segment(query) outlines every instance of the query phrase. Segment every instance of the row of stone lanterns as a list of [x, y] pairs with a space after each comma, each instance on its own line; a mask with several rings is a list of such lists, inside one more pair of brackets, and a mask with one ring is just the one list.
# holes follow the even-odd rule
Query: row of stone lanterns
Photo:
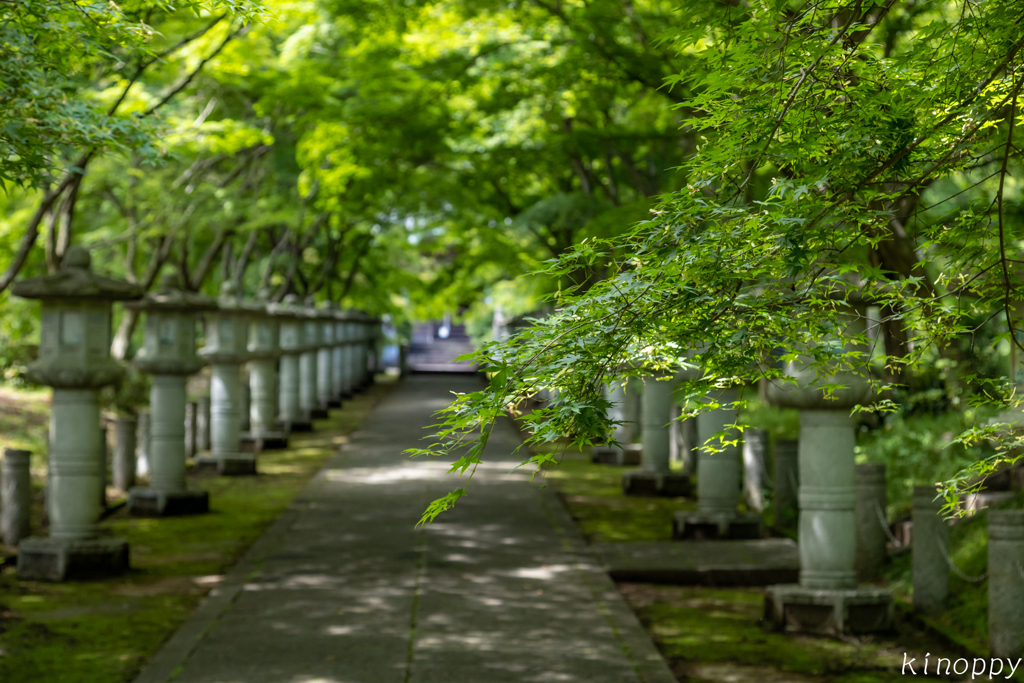
[[[876, 586], [858, 585], [858, 573], [871, 574], [865, 561], [878, 559], [878, 522], [864, 510], [857, 514], [858, 490], [872, 513], [879, 497], [879, 477], [884, 498], [884, 472], [865, 469], [855, 476], [854, 452], [855, 432], [851, 409], [872, 399], [871, 389], [865, 380], [849, 372], [838, 378], [847, 388], [826, 397], [813, 370], [795, 361], [786, 366], [786, 373], [796, 384], [770, 384], [765, 398], [774, 405], [800, 410], [800, 435], [797, 452], [800, 573], [798, 584], [770, 586], [766, 592], [765, 621], [776, 628], [838, 632], [868, 632], [888, 629], [894, 616], [890, 591]], [[738, 503], [741, 481], [740, 434], [736, 432], [738, 392], [727, 387], [704, 399], [714, 405], [697, 416], [696, 470], [698, 509], [675, 514], [673, 536], [678, 539], [757, 539], [764, 534], [760, 515], [739, 512]], [[624, 474], [623, 489], [629, 495], [687, 495], [690, 476], [669, 470], [669, 434], [674, 381], [693, 377], [692, 369], [677, 376], [649, 376], [644, 379], [640, 415], [642, 438], [640, 470]], [[847, 305], [845, 339], [855, 339], [865, 333], [866, 310], [862, 304]], [[858, 568], [857, 536], [873, 546]]]
[[[143, 445], [151, 485], [129, 490], [128, 511], [132, 515], [159, 516], [203, 513], [209, 509], [208, 493], [186, 489], [186, 378], [211, 364], [210, 451], [196, 454], [196, 465], [214, 467], [222, 474], [255, 474], [257, 453], [270, 444], [285, 445], [290, 429], [325, 413], [309, 410], [303, 416], [301, 397], [314, 397], [318, 409], [334, 406], [372, 381], [369, 345], [377, 343], [378, 321], [357, 310], [343, 313], [332, 306], [301, 307], [293, 295], [280, 305], [268, 302], [265, 296], [247, 302], [226, 282], [217, 300], [183, 291], [178, 275], [163, 277], [158, 289], [145, 296], [138, 286], [93, 274], [88, 251], [72, 246], [57, 273], [16, 282], [12, 291], [18, 296], [41, 300], [43, 306], [40, 357], [26, 372], [33, 381], [53, 387], [47, 505], [51, 532], [47, 538], [27, 538], [19, 541], [18, 572], [21, 578], [58, 581], [81, 576], [120, 573], [128, 567], [128, 543], [122, 539], [99, 537], [98, 525], [105, 482], [105, 458], [101, 452], [98, 389], [121, 380], [124, 369], [109, 356], [112, 303], [117, 300], [145, 314], [144, 345], [133, 362], [137, 369], [152, 376], [149, 433]], [[254, 448], [243, 450], [241, 367], [249, 363], [250, 429], [246, 439]], [[196, 351], [196, 321], [200, 312], [206, 316], [206, 346]], [[300, 373], [300, 357], [312, 372]]]

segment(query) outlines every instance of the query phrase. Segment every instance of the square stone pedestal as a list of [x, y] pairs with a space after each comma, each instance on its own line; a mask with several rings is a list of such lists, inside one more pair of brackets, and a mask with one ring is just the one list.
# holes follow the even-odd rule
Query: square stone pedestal
[[342, 403], [341, 399], [334, 398], [336, 399], [331, 399], [328, 403], [328, 409], [339, 409], [342, 407]]
[[257, 453], [269, 450], [282, 450], [288, 448], [288, 434], [282, 431], [271, 431], [260, 435], [256, 435], [251, 432], [243, 432], [240, 437], [240, 448], [243, 452], [250, 453]]
[[150, 488], [137, 487], [130, 490], [127, 505], [128, 514], [132, 516], [145, 517], [158, 517], [181, 516], [207, 513], [209, 509], [209, 494], [205, 491], [188, 491], [166, 492], [157, 491]]
[[718, 540], [722, 539], [739, 540], [749, 540], [763, 538], [763, 521], [759, 515], [734, 513], [728, 514], [716, 514], [691, 511], [678, 511], [673, 517], [673, 538], [677, 540]]
[[288, 431], [292, 433], [308, 433], [314, 431], [312, 420], [297, 420], [292, 422], [288, 426]]
[[81, 540], [67, 540], [38, 537], [23, 539], [18, 546], [17, 574], [19, 579], [58, 582], [70, 580], [107, 577], [122, 574], [129, 569], [129, 544], [124, 538], [108, 538]]
[[641, 464], [641, 444], [628, 444], [621, 448], [604, 445], [597, 445], [592, 447], [591, 456], [592, 463], [619, 466], [636, 466]]
[[320, 407], [311, 409], [308, 413], [308, 421], [327, 419], [329, 417], [329, 413], [327, 409]]
[[692, 484], [689, 476], [679, 473], [670, 473], [664, 474], [643, 470], [637, 470], [624, 473], [623, 478], [623, 491], [625, 495], [638, 496], [657, 496], [674, 497], [687, 496], [692, 493]]
[[245, 453], [235, 453], [227, 455], [214, 455], [210, 453], [205, 453], [195, 458], [195, 466], [200, 469], [214, 469], [219, 475], [226, 476], [253, 475], [257, 474], [256, 459], [253, 454]]
[[888, 589], [874, 586], [860, 586], [849, 589], [817, 589], [804, 587], [797, 584], [780, 584], [766, 588], [764, 607], [764, 623], [766, 628], [778, 631], [792, 631], [835, 635], [842, 634], [862, 634], [889, 631], [893, 628], [894, 608], [892, 596]]

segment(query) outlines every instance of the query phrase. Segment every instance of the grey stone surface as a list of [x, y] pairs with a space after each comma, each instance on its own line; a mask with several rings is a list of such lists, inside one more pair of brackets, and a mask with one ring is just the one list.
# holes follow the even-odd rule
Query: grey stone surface
[[913, 604], [915, 611], [929, 613], [941, 612], [949, 592], [949, 579], [950, 569], [946, 561], [949, 551], [949, 525], [942, 519], [941, 508], [944, 503], [943, 499], [936, 500], [937, 492], [934, 486], [915, 486], [913, 498], [913, 542], [912, 546]]
[[610, 543], [593, 544], [592, 549], [600, 558], [612, 578], [619, 581], [720, 586], [763, 586], [780, 582], [796, 582], [799, 572], [799, 558], [797, 544], [789, 539], [759, 539], [751, 540]]
[[211, 427], [211, 408], [209, 396], [199, 396], [196, 401], [197, 405], [196, 420], [196, 448], [197, 452], [202, 452], [210, 449]]
[[137, 432], [136, 436], [137, 450], [136, 474], [140, 476], [147, 476], [150, 472], [151, 434], [151, 414], [149, 410], [140, 410], [137, 417]]
[[751, 429], [744, 432], [743, 437], [742, 459], [743, 463], [743, 482], [747, 503], [751, 510], [762, 512], [765, 507], [765, 491], [767, 487], [766, 458], [769, 442], [768, 430], [760, 429]]
[[887, 588], [872, 586], [860, 586], [852, 588], [811, 588], [794, 584], [784, 584], [767, 587], [765, 595], [765, 607], [764, 618], [766, 625], [773, 630], [817, 633], [834, 635], [845, 634], [862, 634], [888, 631], [893, 627], [894, 608], [892, 596]]
[[185, 431], [184, 437], [185, 443], [185, 458], [190, 459], [196, 456], [198, 443], [197, 436], [197, 422], [198, 404], [195, 402], [187, 402], [185, 405], [185, 421], [184, 419]]
[[135, 417], [129, 416], [119, 416], [115, 422], [115, 440], [112, 461], [112, 481], [114, 488], [123, 491], [127, 491], [134, 486], [136, 478], [136, 444], [137, 421]]
[[874, 581], [880, 578], [882, 566], [887, 558], [887, 531], [886, 512], [887, 504], [886, 481], [886, 468], [884, 463], [863, 463], [857, 465], [855, 470], [856, 498], [855, 508], [856, 522], [856, 546], [857, 550], [855, 566], [858, 581]]
[[1018, 657], [1024, 654], [1024, 612], [1020, 607], [1024, 599], [1024, 582], [1022, 578], [1024, 562], [1024, 510], [989, 510], [988, 515], [989, 542], [988, 547], [988, 571], [989, 639], [992, 657]]
[[725, 512], [679, 511], [673, 515], [673, 538], [680, 539], [706, 540], [729, 539], [743, 539], [747, 540], [758, 539], [763, 536], [763, 522], [760, 515], [735, 512]]
[[59, 582], [69, 580], [105, 577], [124, 573], [129, 567], [129, 549], [127, 541], [117, 538], [68, 539], [32, 537], [23, 540], [19, 546], [17, 573], [19, 579]]
[[799, 482], [798, 459], [798, 441], [794, 439], [777, 439], [774, 444], [774, 489], [775, 525], [782, 528], [794, 528], [797, 522], [798, 514], [798, 494]]
[[444, 406], [451, 392], [476, 389], [476, 378], [414, 376], [380, 405], [295, 502], [138, 677], [135, 683], [189, 683], [325, 681], [352, 683], [522, 683], [550, 681], [573, 683], [672, 683], [675, 679], [605, 573], [601, 570], [551, 490], [530, 483], [528, 474], [508, 474], [519, 460], [511, 453], [519, 438], [507, 423], [497, 426], [468, 496], [430, 527], [414, 527], [426, 504], [455, 487], [443, 462], [410, 459], [401, 451], [420, 441], [434, 411]]
[[13, 547], [30, 534], [30, 510], [31, 506], [30, 451], [17, 449], [5, 448], [0, 473], [0, 535], [4, 544]]

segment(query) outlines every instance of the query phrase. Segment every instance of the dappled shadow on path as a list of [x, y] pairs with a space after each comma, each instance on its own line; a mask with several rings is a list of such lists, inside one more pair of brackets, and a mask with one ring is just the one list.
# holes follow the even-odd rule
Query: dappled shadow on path
[[[186, 683], [459, 683], [548, 682], [622, 683], [637, 680], [620, 644], [583, 578], [591, 560], [574, 554], [564, 542], [528, 475], [511, 472], [519, 462], [508, 456], [518, 441], [506, 426], [496, 431], [488, 451], [498, 455], [478, 471], [470, 494], [431, 527], [414, 527], [427, 503], [455, 486], [443, 462], [410, 459], [401, 452], [417, 443], [434, 410], [444, 405], [447, 395], [426, 378], [414, 378], [379, 407], [306, 492], [287, 534], [198, 646], [175, 681]], [[466, 391], [479, 386], [474, 378], [445, 378], [449, 390]]]

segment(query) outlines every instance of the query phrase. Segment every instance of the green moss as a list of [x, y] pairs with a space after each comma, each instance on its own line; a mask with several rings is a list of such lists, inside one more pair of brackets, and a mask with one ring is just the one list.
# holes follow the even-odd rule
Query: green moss
[[763, 589], [719, 589], [622, 584], [620, 588], [680, 679], [745, 681], [780, 680], [795, 681], [808, 680], [850, 683], [862, 683], [903, 680], [901, 673], [904, 653], [944, 652], [943, 645], [904, 625], [892, 636], [837, 640], [833, 638], [782, 634], [763, 631], [758, 622], [763, 610]]
[[657, 541], [671, 540], [672, 518], [675, 511], [695, 509], [695, 502], [682, 498], [650, 498], [625, 496], [622, 492], [622, 476], [629, 469], [592, 464], [587, 455], [567, 455], [557, 467], [546, 471], [545, 476], [549, 484], [555, 487], [582, 531], [590, 542]]
[[227, 478], [190, 473], [188, 487], [210, 491], [211, 511], [208, 515], [161, 519], [133, 519], [120, 512], [103, 522], [104, 533], [126, 537], [131, 545], [132, 570], [127, 576], [98, 581], [55, 584], [17, 581], [10, 567], [0, 575], [0, 681], [63, 683], [114, 683], [133, 679], [144, 664], [191, 613], [197, 603], [286, 507], [389, 388], [379, 385], [317, 425], [319, 432], [293, 436], [289, 450], [269, 452], [259, 455], [259, 476]]

